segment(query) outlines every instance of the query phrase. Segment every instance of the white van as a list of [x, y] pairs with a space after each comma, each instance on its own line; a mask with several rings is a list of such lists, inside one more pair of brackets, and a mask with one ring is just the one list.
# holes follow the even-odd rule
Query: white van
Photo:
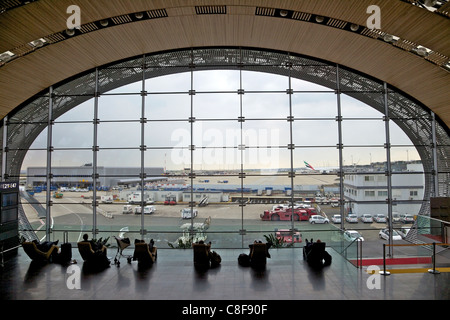
[[[154, 206], [145, 206], [144, 209], [144, 214], [151, 214], [155, 212], [156, 210]], [[137, 206], [135, 209], [135, 214], [141, 214], [141, 206]]]
[[[185, 208], [181, 210], [180, 209], [181, 214], [181, 218], [185, 219], [189, 219], [193, 216], [194, 219], [198, 214], [198, 210], [194, 208]], [[192, 216], [191, 214], [192, 212]]]

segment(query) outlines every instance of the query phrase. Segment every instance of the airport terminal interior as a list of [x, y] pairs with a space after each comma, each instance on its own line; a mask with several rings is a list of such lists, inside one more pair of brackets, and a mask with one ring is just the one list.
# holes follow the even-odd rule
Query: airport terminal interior
[[[450, 89], [450, 2], [443, 0], [415, 0], [269, 1], [119, 0], [99, 1], [37, 0], [0, 4], [0, 40], [1, 183], [0, 190], [1, 299], [12, 300], [181, 300], [174, 312], [182, 312], [188, 300], [243, 300], [262, 301], [329, 300], [450, 300], [450, 141], [448, 100]], [[420, 21], [420, 27], [408, 28], [410, 21]]]

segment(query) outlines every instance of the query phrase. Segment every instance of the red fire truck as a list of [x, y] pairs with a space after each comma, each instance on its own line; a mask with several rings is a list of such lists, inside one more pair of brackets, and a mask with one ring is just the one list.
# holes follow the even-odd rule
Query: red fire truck
[[[261, 219], [265, 221], [291, 221], [292, 208], [287, 208], [279, 210], [265, 210], [264, 213], [260, 215]], [[308, 221], [311, 215], [318, 214], [316, 209], [312, 207], [307, 207], [305, 208], [295, 208], [293, 218], [294, 221]]]

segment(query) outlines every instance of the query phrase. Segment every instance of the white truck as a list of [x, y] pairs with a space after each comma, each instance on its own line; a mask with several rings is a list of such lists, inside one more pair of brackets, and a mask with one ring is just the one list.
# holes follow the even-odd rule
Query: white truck
[[[145, 206], [144, 209], [144, 214], [151, 214], [155, 212], [156, 210], [154, 206]], [[135, 214], [141, 214], [141, 206], [137, 206], [135, 209]]]
[[101, 196], [101, 203], [113, 203], [113, 196], [111, 195], [105, 195]]
[[[129, 204], [139, 204], [141, 203], [141, 199], [142, 193], [140, 192], [136, 192], [138, 193], [133, 193], [128, 196], [127, 200]], [[149, 203], [153, 203], [153, 201], [151, 201], [150, 196], [146, 194], [144, 194], [144, 202], [148, 204]]]
[[180, 210], [181, 214], [181, 218], [186, 219], [190, 219], [191, 217], [195, 218], [198, 214], [198, 210], [194, 208], [182, 208], [184, 209]]
[[125, 214], [129, 214], [133, 213], [133, 209], [131, 205], [125, 205], [124, 204], [122, 213]]

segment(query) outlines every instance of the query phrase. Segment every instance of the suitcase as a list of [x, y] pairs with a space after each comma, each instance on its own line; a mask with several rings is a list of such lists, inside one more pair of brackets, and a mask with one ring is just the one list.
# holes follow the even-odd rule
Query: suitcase
[[61, 245], [61, 249], [59, 254], [58, 259], [61, 263], [65, 263], [69, 262], [72, 258], [72, 248], [71, 243], [65, 243]]

